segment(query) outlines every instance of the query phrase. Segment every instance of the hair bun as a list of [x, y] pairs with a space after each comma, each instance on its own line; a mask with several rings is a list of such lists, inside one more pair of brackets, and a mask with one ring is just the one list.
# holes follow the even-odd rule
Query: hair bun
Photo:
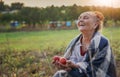
[[97, 11], [94, 11], [94, 13], [95, 13], [97, 18], [101, 20], [99, 21], [103, 21], [104, 20], [104, 16], [101, 12]]

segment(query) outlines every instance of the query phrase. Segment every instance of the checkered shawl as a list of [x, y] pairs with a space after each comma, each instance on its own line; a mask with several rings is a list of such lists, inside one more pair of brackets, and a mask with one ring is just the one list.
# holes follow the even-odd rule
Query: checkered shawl
[[[98, 32], [96, 32], [93, 37], [90, 44], [88, 51], [86, 54], [85, 60], [79, 63], [85, 64], [83, 65], [86, 65], [85, 69], [84, 67], [83, 69], [81, 65], [80, 69], [81, 69], [84, 74], [85, 72], [86, 77], [116, 77], [116, 74], [115, 63], [113, 55], [108, 39], [107, 39], [102, 35]], [[81, 33], [80, 35], [73, 39], [66, 49], [66, 54], [65, 52], [64, 57], [67, 57], [65, 58], [69, 59], [72, 53], [72, 51], [76, 43], [80, 38], [82, 35]]]

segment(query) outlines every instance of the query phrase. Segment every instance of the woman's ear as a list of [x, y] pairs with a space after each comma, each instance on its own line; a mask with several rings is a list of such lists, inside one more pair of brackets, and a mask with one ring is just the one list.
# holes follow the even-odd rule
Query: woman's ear
[[100, 22], [96, 22], [94, 26], [94, 30], [95, 29], [99, 26]]
[[98, 25], [97, 23], [96, 23], [93, 28], [96, 29]]

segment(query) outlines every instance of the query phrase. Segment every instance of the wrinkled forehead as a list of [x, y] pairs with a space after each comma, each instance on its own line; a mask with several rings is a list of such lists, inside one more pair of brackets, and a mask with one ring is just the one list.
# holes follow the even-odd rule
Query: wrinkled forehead
[[93, 12], [85, 12], [79, 15], [81, 16], [79, 17], [84, 16], [96, 17], [96, 14]]

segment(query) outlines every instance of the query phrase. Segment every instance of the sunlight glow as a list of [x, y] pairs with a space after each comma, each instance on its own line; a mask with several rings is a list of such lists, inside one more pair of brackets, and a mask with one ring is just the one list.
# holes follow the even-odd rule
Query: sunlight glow
[[93, 3], [95, 3], [95, 5], [105, 6], [109, 6], [112, 7], [112, 4], [115, 2], [112, 2], [116, 0], [92, 0]]
[[9, 5], [14, 2], [19, 2], [24, 3], [25, 6], [36, 7], [36, 6], [39, 7], [45, 7], [53, 5], [56, 6], [63, 6], [61, 5], [69, 6], [75, 4], [84, 6], [89, 5], [89, 6], [93, 5], [98, 6], [103, 6], [116, 7], [120, 7], [120, 0], [3, 0], [5, 4], [9, 4]]

